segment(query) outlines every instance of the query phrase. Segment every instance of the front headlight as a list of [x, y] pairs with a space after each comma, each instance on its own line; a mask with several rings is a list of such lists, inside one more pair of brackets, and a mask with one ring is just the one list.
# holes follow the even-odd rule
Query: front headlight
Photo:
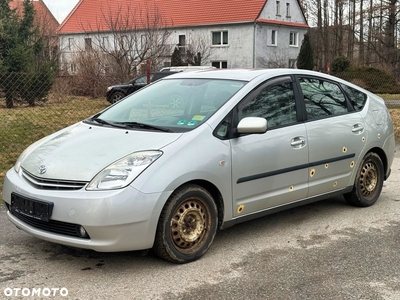
[[87, 190], [107, 190], [123, 188], [130, 184], [134, 179], [138, 176], [150, 165], [162, 155], [162, 151], [145, 151], [133, 153], [127, 156], [110, 165], [97, 174], [88, 185]]
[[107, 86], [107, 92], [111, 91], [113, 88], [113, 86], [109, 86], [108, 88]]

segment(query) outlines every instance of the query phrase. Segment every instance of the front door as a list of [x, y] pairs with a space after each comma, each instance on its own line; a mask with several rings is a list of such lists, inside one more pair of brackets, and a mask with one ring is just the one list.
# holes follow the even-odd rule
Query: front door
[[297, 122], [296, 101], [294, 96], [292, 80], [286, 76], [268, 81], [253, 92], [237, 106], [236, 111], [238, 121], [246, 117], [263, 117], [267, 119], [267, 132], [263, 134], [253, 134], [241, 136], [231, 140], [232, 162], [232, 182], [234, 202], [233, 209], [234, 216], [239, 216], [256, 212], [275, 207], [306, 198], [308, 190], [308, 145], [306, 129], [304, 123]]

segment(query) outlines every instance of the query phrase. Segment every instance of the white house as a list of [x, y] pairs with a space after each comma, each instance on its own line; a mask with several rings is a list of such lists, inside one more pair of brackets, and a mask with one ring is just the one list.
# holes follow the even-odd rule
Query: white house
[[[123, 49], [123, 36], [116, 37], [115, 30], [128, 34], [129, 30], [141, 33], [133, 39], [137, 50], [143, 49], [143, 44], [150, 27], [164, 27], [168, 32], [166, 44], [176, 45], [184, 51], [193, 48], [195, 52], [199, 46], [208, 54], [203, 56], [202, 65], [210, 65], [221, 68], [252, 67], [256, 68], [275, 67], [294, 67], [303, 37], [309, 28], [298, 0], [160, 0], [81, 0], [61, 25], [59, 29], [60, 45], [63, 63], [71, 72], [74, 68], [71, 64], [71, 56], [80, 49], [91, 49], [94, 39], [104, 46], [117, 49], [119, 44]], [[160, 54], [161, 66], [167, 66], [170, 62], [173, 48], [169, 48], [170, 53]], [[127, 15], [131, 20], [129, 24]]]

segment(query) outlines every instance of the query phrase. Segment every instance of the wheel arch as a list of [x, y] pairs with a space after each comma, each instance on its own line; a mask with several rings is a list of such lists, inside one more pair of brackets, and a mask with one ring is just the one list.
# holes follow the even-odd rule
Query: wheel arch
[[[387, 173], [388, 175], [388, 160], [386, 154], [383, 149], [376, 147], [372, 148], [365, 154], [371, 153], [375, 153], [379, 156], [381, 160], [383, 165], [385, 177]], [[386, 181], [386, 176], [385, 179]]]
[[218, 225], [217, 229], [220, 229], [222, 225], [224, 218], [224, 209], [225, 211], [224, 203], [221, 192], [219, 190], [215, 185], [208, 181], [204, 180], [193, 180], [184, 183], [178, 187], [176, 188], [178, 189], [185, 185], [190, 184], [194, 184], [199, 186], [207, 190], [211, 195], [217, 207], [218, 213]]

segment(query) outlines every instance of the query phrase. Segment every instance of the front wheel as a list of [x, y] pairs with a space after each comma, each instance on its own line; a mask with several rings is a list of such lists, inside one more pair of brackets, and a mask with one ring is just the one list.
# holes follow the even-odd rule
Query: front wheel
[[384, 173], [384, 169], [383, 164], [379, 156], [375, 153], [368, 153], [364, 158], [357, 172], [356, 178], [352, 192], [344, 195], [345, 200], [350, 204], [355, 206], [366, 207], [373, 205], [379, 197], [383, 186]]
[[113, 93], [110, 99], [110, 101], [112, 104], [117, 102], [121, 100], [121, 99], [125, 97], [125, 94], [121, 92], [118, 91]]
[[196, 185], [190, 184], [180, 188], [173, 193], [165, 205], [160, 217], [158, 224], [153, 250], [158, 256], [166, 260], [176, 263], [185, 263], [193, 261], [201, 257], [209, 248], [213, 240], [217, 230], [218, 218], [217, 207], [212, 197], [208, 191], [201, 187]]

